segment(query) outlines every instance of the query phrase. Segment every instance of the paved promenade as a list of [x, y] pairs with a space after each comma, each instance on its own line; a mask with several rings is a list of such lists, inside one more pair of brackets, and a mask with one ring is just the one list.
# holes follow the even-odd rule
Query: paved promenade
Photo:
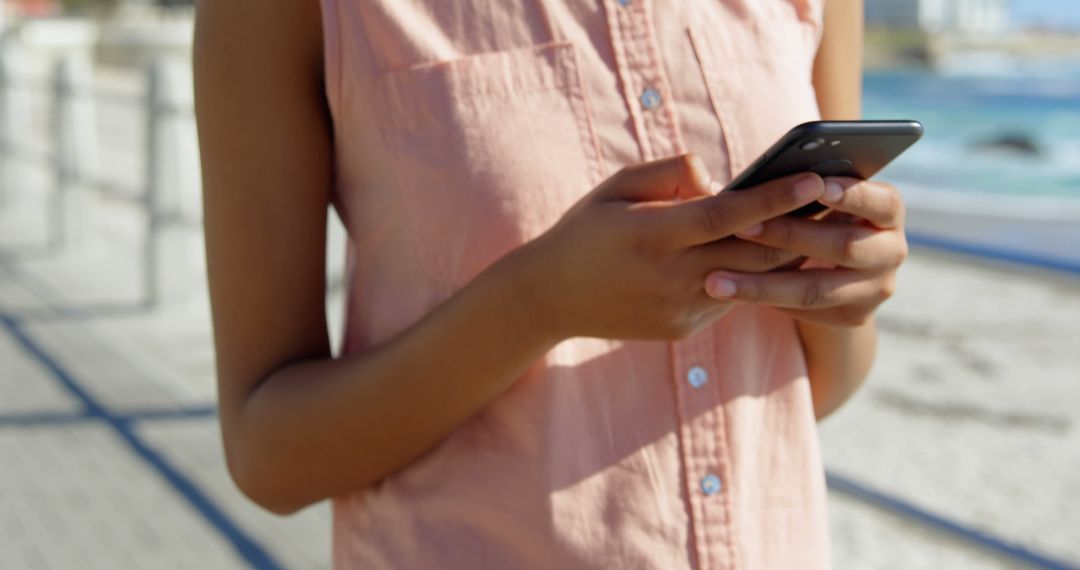
[[[224, 468], [214, 407], [213, 364], [205, 297], [196, 294], [151, 312], [140, 306], [134, 251], [120, 244], [96, 241], [56, 254], [27, 246], [3, 249], [0, 259], [0, 568], [99, 569], [191, 568], [321, 568], [329, 566], [329, 509], [323, 504], [284, 520], [262, 512], [236, 492]], [[10, 237], [24, 219], [5, 215], [0, 221], [0, 234]]]

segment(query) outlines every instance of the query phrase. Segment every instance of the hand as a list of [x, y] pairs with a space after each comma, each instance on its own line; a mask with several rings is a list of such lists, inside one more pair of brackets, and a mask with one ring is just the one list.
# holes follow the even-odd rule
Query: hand
[[907, 244], [903, 229], [904, 205], [899, 192], [890, 184], [845, 178], [828, 178], [822, 202], [834, 210], [821, 220], [780, 217], [744, 229], [737, 233], [740, 238], [810, 258], [809, 268], [751, 275], [728, 271], [717, 271], [708, 276], [706, 289], [716, 299], [746, 301], [778, 307], [805, 322], [836, 327], [853, 327], [866, 323], [880, 304], [891, 296], [895, 289], [896, 271], [907, 255]]
[[526, 261], [522, 283], [524, 301], [535, 308], [535, 321], [558, 339], [576, 336], [629, 339], [675, 339], [684, 337], [721, 317], [732, 305], [709, 297], [703, 287], [706, 275], [717, 268], [748, 273], [768, 270], [799, 257], [795, 254], [731, 237], [738, 231], [793, 210], [818, 199], [824, 191], [823, 179], [812, 173], [777, 180], [748, 191], [715, 194], [718, 185], [712, 184], [702, 162], [691, 154], [623, 168], [572, 207], [551, 229], [519, 250]]

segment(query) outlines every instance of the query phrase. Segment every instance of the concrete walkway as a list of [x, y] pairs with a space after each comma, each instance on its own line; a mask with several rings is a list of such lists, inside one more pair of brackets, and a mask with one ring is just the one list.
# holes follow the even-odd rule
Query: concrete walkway
[[54, 253], [41, 246], [37, 204], [11, 205], [0, 213], [0, 568], [29, 568], [320, 568], [329, 566], [329, 508], [323, 504], [286, 519], [262, 512], [240, 495], [229, 478], [224, 465], [214, 407], [213, 362], [206, 297], [196, 293], [153, 311], [141, 307], [135, 261], [139, 259], [129, 241], [99, 236]]

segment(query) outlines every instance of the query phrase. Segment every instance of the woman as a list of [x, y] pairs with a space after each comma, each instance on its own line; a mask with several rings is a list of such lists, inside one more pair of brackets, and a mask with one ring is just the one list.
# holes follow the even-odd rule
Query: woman
[[[846, 400], [867, 374], [874, 352], [873, 310], [892, 292], [895, 270], [905, 255], [900, 196], [888, 185], [799, 175], [736, 194], [715, 191], [792, 125], [817, 118], [855, 118], [860, 112], [861, 3], [851, 0], [384, 0], [234, 0], [201, 3], [196, 32], [197, 105], [204, 166], [207, 246], [219, 373], [220, 413], [228, 465], [240, 489], [261, 506], [281, 514], [333, 497], [335, 566], [372, 568], [825, 568], [828, 563], [825, 491], [814, 423]], [[334, 204], [350, 235], [347, 320], [341, 356], [332, 358], [324, 313], [324, 247], [328, 204]], [[840, 213], [818, 221], [787, 219], [782, 214], [819, 199]], [[817, 267], [788, 265], [805, 256]]]

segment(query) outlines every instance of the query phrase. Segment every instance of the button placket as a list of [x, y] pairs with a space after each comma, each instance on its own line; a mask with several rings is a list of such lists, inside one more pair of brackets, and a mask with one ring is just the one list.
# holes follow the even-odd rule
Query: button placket
[[[724, 422], [716, 382], [709, 382], [710, 368], [715, 373], [713, 332], [707, 328], [686, 339], [671, 344], [674, 381], [678, 414], [680, 449], [691, 537], [697, 559], [702, 568], [723, 567], [733, 559], [726, 487], [726, 448], [716, 428]], [[650, 0], [604, 0], [617, 73], [643, 159], [648, 161], [685, 152], [674, 110], [672, 92], [661, 57], [652, 20]]]
[[[727, 442], [726, 412], [722, 404], [723, 396], [721, 382], [713, 382], [710, 392], [712, 396], [712, 409], [702, 416], [701, 428], [704, 432], [702, 438], [709, 450], [709, 457], [713, 460], [706, 471], [715, 476], [718, 485], [714, 493], [704, 498], [706, 506], [703, 516], [705, 521], [706, 536], [714, 538], [706, 544], [715, 545], [719, 549], [710, 552], [710, 556], [723, 558], [725, 567], [739, 568], [733, 543], [737, 522], [732, 515], [731, 497], [727, 489], [732, 473]], [[714, 343], [715, 335], [711, 329], [706, 329], [705, 334], [704, 345], [699, 348], [699, 354], [704, 362], [715, 363], [716, 359]]]
[[682, 153], [684, 148], [670, 99], [671, 91], [659, 53], [651, 16], [650, 0], [605, 0], [608, 11], [608, 19], [617, 70], [642, 154], [642, 159], [648, 161]]
[[715, 368], [714, 333], [707, 328], [690, 337], [671, 344], [680, 427], [680, 448], [689, 503], [689, 512], [696, 553], [702, 567], [725, 567], [733, 558], [730, 506], [727, 491], [729, 472], [725, 436], [723, 407], [719, 404], [720, 386], [710, 378], [709, 368]]

